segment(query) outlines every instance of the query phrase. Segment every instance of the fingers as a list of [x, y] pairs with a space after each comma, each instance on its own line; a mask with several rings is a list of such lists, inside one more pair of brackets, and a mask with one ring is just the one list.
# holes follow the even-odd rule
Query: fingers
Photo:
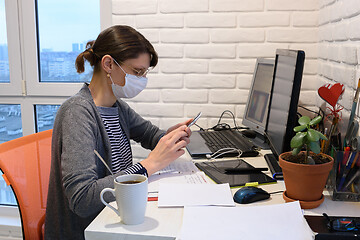
[[[192, 117], [191, 119], [189, 119], [180, 123], [177, 124], [169, 128], [166, 133], [167, 134], [175, 130], [184, 125], [187, 126], [190, 124], [193, 119]], [[190, 132], [189, 134], [191, 134]]]
[[169, 134], [169, 138], [172, 143], [176, 143], [177, 142], [183, 138], [188, 137], [188, 133], [185, 130], [186, 126], [183, 126], [174, 131]]
[[195, 118], [190, 118], [192, 119], [189, 119], [183, 122], [183, 125], [187, 125], [186, 126], [190, 124], [194, 119]]

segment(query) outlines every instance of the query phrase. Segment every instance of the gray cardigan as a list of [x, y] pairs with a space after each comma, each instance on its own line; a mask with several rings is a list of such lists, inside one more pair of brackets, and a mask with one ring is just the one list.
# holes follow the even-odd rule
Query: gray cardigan
[[[87, 84], [84, 84], [81, 90], [75, 95], [64, 102], [59, 109], [54, 124], [52, 142], [52, 157], [45, 223], [45, 239], [84, 239], [84, 230], [104, 207], [99, 197], [101, 190], [107, 187], [113, 188], [113, 177], [93, 152], [95, 148], [111, 168], [112, 164], [110, 141]], [[117, 101], [116, 105], [119, 109], [120, 124], [128, 138], [140, 143], [144, 148], [154, 149], [159, 140], [163, 136], [164, 132], [140, 116], [123, 101]], [[115, 201], [114, 196], [105, 195], [106, 201]], [[124, 174], [120, 172], [116, 176]]]

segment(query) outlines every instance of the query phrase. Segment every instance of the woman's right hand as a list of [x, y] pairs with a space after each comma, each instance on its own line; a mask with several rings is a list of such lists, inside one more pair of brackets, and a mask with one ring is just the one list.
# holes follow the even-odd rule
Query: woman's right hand
[[185, 140], [188, 136], [188, 128], [185, 124], [172, 131], [168, 133], [160, 139], [154, 150], [151, 152], [147, 158], [140, 162], [147, 171], [149, 176], [158, 171], [164, 168], [185, 153], [185, 150], [183, 149], [189, 142]]

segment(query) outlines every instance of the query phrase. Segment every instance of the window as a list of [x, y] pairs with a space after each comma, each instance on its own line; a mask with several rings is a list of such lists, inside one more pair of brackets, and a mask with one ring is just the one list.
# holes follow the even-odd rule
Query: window
[[[91, 68], [87, 67], [87, 74], [76, 75], [75, 59], [79, 53], [83, 51], [88, 40], [94, 40], [101, 30], [100, 22], [103, 29], [111, 25], [111, 0], [64, 0], [60, 1], [54, 0], [0, 0], [0, 143], [26, 135], [52, 128], [57, 110], [63, 101], [78, 91], [84, 82], [90, 80]], [[10, 187], [6, 186], [0, 171], [0, 205], [16, 205], [15, 198]]]
[[9, 83], [10, 81], [9, 63], [8, 56], [8, 49], [6, 29], [6, 25], [5, 6], [5, 0], [0, 0], [0, 82], [5, 83]]
[[47, 130], [52, 129], [57, 111], [59, 109], [60, 105], [35, 105], [36, 123], [36, 132], [39, 132]]
[[20, 105], [1, 104], [0, 107], [0, 143], [1, 143], [23, 136], [22, 131], [21, 112]]
[[[20, 105], [0, 104], [0, 143], [2, 143], [22, 136], [21, 110]], [[12, 191], [10, 187], [6, 184], [5, 180], [1, 177], [2, 173], [0, 170], [0, 203], [8, 205], [16, 205], [16, 201]]]
[[78, 75], [74, 66], [75, 60], [79, 53], [85, 50], [86, 44], [89, 40], [95, 40], [100, 30], [100, 23], [99, 0], [64, 0], [60, 1], [56, 0], [37, 0], [37, 19], [38, 25], [37, 29], [39, 38], [38, 43], [40, 66], [40, 82], [81, 82], [88, 81], [91, 77], [90, 65], [85, 67], [85, 73]]

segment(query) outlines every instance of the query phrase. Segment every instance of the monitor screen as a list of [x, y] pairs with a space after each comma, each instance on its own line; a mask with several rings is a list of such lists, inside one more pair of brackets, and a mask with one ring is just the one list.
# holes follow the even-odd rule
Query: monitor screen
[[250, 89], [248, 98], [242, 124], [256, 131], [261, 134], [264, 134], [266, 123], [271, 90], [272, 84], [274, 64], [274, 60], [258, 58], [256, 63], [251, 87]]
[[274, 73], [272, 88], [272, 94], [270, 99], [266, 131], [266, 135], [273, 153], [277, 156], [283, 152], [291, 150], [290, 145], [290, 141], [294, 133], [293, 129], [297, 124], [297, 108], [302, 78], [305, 55], [304, 51], [300, 51], [285, 49], [277, 49], [276, 54]]

